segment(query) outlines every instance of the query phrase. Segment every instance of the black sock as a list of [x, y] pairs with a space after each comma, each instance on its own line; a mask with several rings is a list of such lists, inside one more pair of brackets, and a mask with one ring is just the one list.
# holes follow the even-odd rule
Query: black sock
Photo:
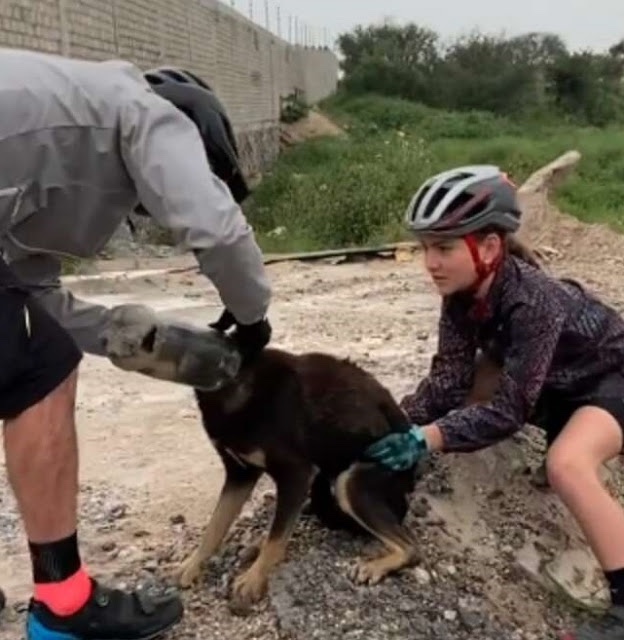
[[38, 544], [29, 542], [29, 547], [32, 564], [34, 583], [39, 584], [61, 582], [74, 575], [81, 568], [81, 561], [78, 549], [77, 533], [76, 532], [64, 539], [50, 543]]
[[609, 584], [612, 604], [617, 605], [624, 606], [624, 568], [623, 568], [612, 571], [605, 572], [605, 576]]

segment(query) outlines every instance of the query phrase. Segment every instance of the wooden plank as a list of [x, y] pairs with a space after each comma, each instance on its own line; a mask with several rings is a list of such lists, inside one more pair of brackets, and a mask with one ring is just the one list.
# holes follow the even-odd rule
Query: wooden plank
[[[319, 260], [332, 257], [363, 256], [379, 255], [385, 253], [397, 251], [399, 249], [420, 249], [420, 244], [416, 242], [399, 242], [376, 246], [343, 248], [302, 252], [278, 254], [266, 254], [264, 257], [264, 264], [273, 264], [281, 262], [294, 261], [298, 261]], [[168, 273], [175, 274], [193, 271], [197, 272], [200, 270], [195, 266], [191, 267], [175, 268], [166, 271]]]
[[402, 242], [398, 243], [393, 243], [377, 246], [342, 248], [283, 254], [266, 255], [264, 261], [265, 264], [297, 260], [301, 261], [322, 259], [332, 257], [338, 257], [376, 255], [384, 253], [393, 252], [401, 248], [415, 248], [419, 247], [419, 243]]

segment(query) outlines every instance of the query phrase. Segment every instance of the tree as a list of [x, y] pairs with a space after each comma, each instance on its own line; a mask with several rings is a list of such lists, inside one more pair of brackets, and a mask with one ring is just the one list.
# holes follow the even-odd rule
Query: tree
[[344, 75], [343, 83], [346, 88], [354, 92], [367, 92], [376, 90], [381, 93], [414, 99], [425, 98], [423, 91], [438, 59], [438, 37], [436, 33], [413, 24], [402, 27], [386, 23], [380, 26], [358, 27], [351, 33], [344, 34], [339, 37], [338, 42], [343, 58], [341, 65]]
[[338, 41], [342, 54], [343, 88], [350, 93], [377, 93], [417, 101], [430, 106], [464, 110], [480, 110], [505, 114], [563, 113], [599, 125], [622, 119], [624, 112], [623, 86], [624, 64], [624, 40], [613, 45], [605, 55], [585, 51], [570, 53], [559, 35], [546, 32], [532, 32], [512, 37], [472, 32], [459, 38], [443, 48], [436, 32], [412, 23], [401, 26], [388, 19], [381, 24], [362, 26], [340, 36]]

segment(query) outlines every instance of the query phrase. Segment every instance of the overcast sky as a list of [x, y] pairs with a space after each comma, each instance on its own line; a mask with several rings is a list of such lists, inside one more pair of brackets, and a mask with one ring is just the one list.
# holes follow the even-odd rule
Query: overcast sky
[[[446, 39], [475, 28], [489, 32], [506, 32], [511, 35], [533, 31], [549, 31], [559, 34], [571, 49], [587, 48], [604, 50], [624, 37], [624, 0], [521, 0], [511, 3], [500, 0], [268, 0], [271, 30], [276, 31], [276, 7], [280, 5], [282, 37], [288, 37], [288, 15], [297, 15], [299, 20], [317, 29], [317, 38], [322, 37], [322, 27], [328, 28], [333, 37], [360, 24], [369, 24], [390, 17], [400, 23], [411, 21], [434, 30]], [[265, 24], [265, 0], [253, 0], [254, 21]], [[234, 0], [236, 9], [248, 15], [250, 0]]]

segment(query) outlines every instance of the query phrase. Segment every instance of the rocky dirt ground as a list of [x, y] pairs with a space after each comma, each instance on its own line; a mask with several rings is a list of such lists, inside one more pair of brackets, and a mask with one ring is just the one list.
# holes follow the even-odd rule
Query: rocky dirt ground
[[[516, 438], [481, 454], [436, 458], [414, 497], [409, 518], [424, 548], [426, 561], [374, 587], [354, 586], [347, 571], [359, 555], [375, 548], [371, 541], [321, 529], [313, 519], [301, 518], [286, 561], [273, 576], [268, 597], [247, 617], [236, 617], [227, 609], [228, 589], [241, 564], [245, 545], [269, 524], [274, 487], [267, 479], [260, 485], [220, 554], [207, 564], [201, 584], [184, 593], [188, 614], [170, 638], [261, 639], [416, 638], [546, 639], [580, 615], [564, 592], [601, 588], [581, 538], [553, 494], [533, 486], [534, 472], [542, 460], [543, 444], [540, 434], [528, 428]], [[95, 573], [117, 584], [167, 582], [178, 563], [190, 552], [216, 501], [222, 478], [221, 467], [201, 429], [189, 389], [114, 369], [107, 361], [87, 356], [82, 367], [78, 407], [78, 426], [81, 455], [81, 538], [84, 557]], [[276, 289], [272, 315], [275, 345], [298, 351], [320, 349], [353, 358], [374, 373], [399, 398], [425, 373], [436, 344], [437, 300], [416, 254], [412, 261], [386, 260], [276, 264], [268, 267]], [[192, 270], [173, 274], [138, 273], [139, 277], [72, 282], [75, 293], [108, 304], [137, 300], [203, 325], [221, 312], [214, 289]], [[4, 475], [0, 474], [0, 578], [10, 601], [0, 620], [0, 636], [9, 640], [21, 639], [24, 604], [29, 593], [30, 570], [25, 542]], [[562, 246], [549, 246], [552, 271], [577, 277], [624, 310], [616, 258], [612, 274], [592, 255], [574, 257]], [[191, 263], [183, 256], [144, 260], [142, 268], [182, 267]], [[93, 270], [126, 267], [124, 261], [91, 266]], [[604, 232], [602, 256], [608, 255], [609, 234]]]

